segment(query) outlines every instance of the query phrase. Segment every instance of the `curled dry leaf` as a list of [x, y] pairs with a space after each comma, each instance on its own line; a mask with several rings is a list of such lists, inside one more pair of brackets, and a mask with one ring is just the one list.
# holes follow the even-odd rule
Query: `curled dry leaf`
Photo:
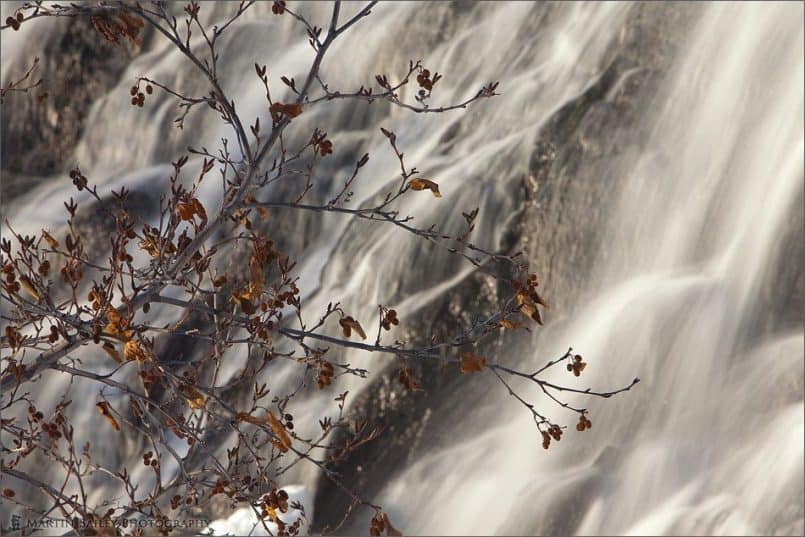
[[509, 330], [514, 330], [520, 327], [521, 325], [520, 323], [507, 319], [501, 319], [500, 318], [499, 323], [500, 326]]
[[42, 233], [42, 235], [43, 239], [47, 242], [52, 249], [56, 249], [59, 245], [58, 241], [49, 233], [45, 230], [43, 228]]
[[131, 339], [125, 343], [124, 348], [124, 355], [127, 360], [131, 361], [135, 361], [142, 362], [146, 360], [148, 356], [146, 351], [141, 346], [138, 341]]
[[181, 220], [185, 221], [189, 221], [193, 220], [195, 216], [198, 216], [203, 225], [206, 225], [208, 219], [206, 211], [200, 201], [196, 198], [191, 198], [188, 200], [177, 204], [177, 208]]
[[188, 221], [192, 219], [194, 214], [192, 205], [188, 203], [177, 203], [177, 209], [179, 213], [180, 218], [184, 221]]
[[235, 416], [235, 422], [245, 422], [250, 423], [256, 425], [262, 425], [265, 421], [258, 418], [248, 413], [244, 412], [238, 412]]
[[471, 352], [465, 352], [460, 354], [460, 371], [463, 373], [470, 373], [482, 371], [486, 364], [486, 359]]
[[282, 423], [269, 411], [267, 415], [268, 424], [276, 436], [277, 438], [274, 443], [277, 448], [284, 453], [290, 449], [291, 445], [291, 439]]
[[251, 315], [255, 313], [256, 309], [251, 300], [252, 297], [250, 291], [239, 293], [234, 293], [230, 295], [232, 299], [240, 308], [243, 313], [247, 315]]
[[196, 198], [192, 198], [191, 202], [193, 206], [195, 214], [197, 214], [201, 220], [205, 225], [208, 220], [207, 213], [200, 201]]
[[131, 330], [127, 330], [128, 325], [128, 321], [123, 319], [119, 312], [114, 307], [110, 307], [106, 309], [106, 314], [108, 322], [104, 329], [105, 332], [110, 335], [126, 341], [130, 340], [133, 334]]
[[264, 284], [264, 275], [259, 258], [255, 255], [250, 256], [249, 267], [250, 276], [249, 285], [249, 295], [252, 297], [256, 297], [262, 293]]
[[31, 280], [27, 276], [23, 275], [18, 279], [23, 290], [33, 299], [38, 302], [40, 298], [39, 294], [35, 288]]
[[113, 360], [119, 364], [123, 363], [123, 359], [121, 357], [119, 353], [113, 344], [109, 342], [103, 342], [102, 348]]
[[433, 194], [437, 198], [441, 197], [438, 184], [431, 180], [426, 179], [422, 178], [414, 178], [407, 184], [411, 189], [417, 191], [430, 190]]
[[367, 337], [364, 331], [359, 322], [350, 316], [346, 316], [339, 320], [339, 324], [341, 325], [343, 333], [345, 337], [350, 337], [353, 329], [362, 339], [366, 339]]
[[179, 390], [186, 400], [191, 409], [197, 410], [205, 408], [205, 400], [203, 395], [197, 389], [190, 385], [184, 384], [179, 387]]
[[107, 420], [110, 424], [116, 431], [120, 431], [120, 427], [117, 421], [111, 412], [109, 403], [104, 401], [96, 403], [96, 407], [99, 411]]
[[525, 291], [521, 290], [516, 293], [516, 300], [521, 307], [521, 311], [542, 326], [543, 322], [537, 307], [537, 303], [543, 303], [541, 299], [536, 300]]
[[403, 534], [392, 525], [387, 514], [384, 511], [383, 515], [383, 520], [385, 524], [388, 537], [403, 537]]
[[122, 318], [119, 312], [115, 309], [110, 307], [111, 308], [107, 308], [106, 314], [108, 322], [107, 326], [105, 330], [111, 332], [119, 330], [121, 326]]
[[379, 537], [384, 533], [389, 537], [401, 537], [404, 535], [392, 525], [387, 514], [379, 510], [371, 520], [370, 523], [369, 535], [372, 537]]
[[285, 103], [274, 102], [269, 109], [272, 117], [275, 121], [280, 119], [283, 115], [293, 119], [302, 113], [302, 105], [297, 103], [283, 104]]

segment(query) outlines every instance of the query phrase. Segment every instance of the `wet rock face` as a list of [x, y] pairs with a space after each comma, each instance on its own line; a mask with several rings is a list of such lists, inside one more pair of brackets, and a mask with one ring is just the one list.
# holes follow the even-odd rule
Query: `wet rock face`
[[[9, 69], [8, 78], [15, 79], [26, 71], [37, 56], [41, 59], [34, 76], [43, 80], [42, 86], [31, 93], [7, 93], [2, 106], [0, 162], [3, 177], [3, 204], [7, 203], [40, 182], [35, 176], [45, 176], [66, 170], [76, 163], [71, 162], [73, 150], [79, 140], [90, 109], [96, 98], [114, 86], [124, 68], [140, 50], [129, 45], [117, 46], [105, 41], [95, 30], [87, 18], [47, 21], [53, 27], [43, 44], [34, 43], [21, 57], [26, 61]], [[47, 91], [47, 98], [40, 101], [36, 97]]]
[[651, 125], [642, 120], [641, 111], [646, 110], [658, 93], [676, 49], [685, 41], [685, 34], [699, 8], [657, 4], [639, 4], [633, 9], [599, 78], [582, 94], [559, 109], [546, 124], [534, 148], [529, 164], [530, 177], [524, 180], [525, 198], [531, 207], [519, 230], [519, 247], [528, 253], [550, 296], [560, 297], [551, 303], [553, 316], [562, 316], [564, 306], [574, 303], [596, 275], [593, 261], [622, 253], [612, 252], [600, 241], [608, 212], [620, 193], [621, 178], [614, 170], [630, 171], [624, 165], [633, 161], [648, 138]]
[[[753, 328], [759, 333], [763, 333], [769, 326], [778, 326], [783, 330], [796, 330], [800, 328], [805, 317], [805, 270], [801, 261], [805, 255], [805, 241], [802, 234], [804, 223], [803, 211], [799, 211], [787, 225], [779, 241], [778, 260], [772, 259], [768, 260], [770, 266], [776, 267], [776, 274], [765, 281], [765, 285], [759, 290], [758, 300], [764, 305], [757, 310], [769, 313], [757, 319]], [[803, 207], [803, 197], [800, 195], [790, 203], [795, 206]]]

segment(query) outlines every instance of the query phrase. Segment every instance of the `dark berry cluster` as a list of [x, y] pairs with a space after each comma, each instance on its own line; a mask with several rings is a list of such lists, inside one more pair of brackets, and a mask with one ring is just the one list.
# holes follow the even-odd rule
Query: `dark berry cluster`
[[76, 168], [70, 171], [70, 176], [74, 184], [79, 191], [82, 191], [88, 185], [87, 177], [82, 174], [79, 168]]
[[574, 356], [572, 362], [568, 363], [566, 367], [568, 371], [573, 373], [576, 377], [580, 376], [581, 372], [586, 368], [587, 363], [583, 361], [582, 356], [578, 354]]
[[331, 383], [334, 376], [334, 369], [333, 365], [329, 362], [323, 361], [320, 366], [318, 380], [318, 388], [322, 389]]
[[550, 424], [546, 431], [540, 431], [543, 439], [542, 445], [544, 449], [548, 449], [550, 445], [551, 439], [556, 441], [560, 441], [563, 433], [562, 428], [558, 425], [554, 424]]
[[591, 421], [587, 418], [585, 414], [580, 414], [579, 421], [576, 426], [577, 431], [581, 432], [587, 429], [591, 429], [592, 425]]
[[[131, 104], [134, 106], [143, 107], [145, 98], [145, 94], [139, 90], [138, 86], [132, 86], [130, 89], [131, 100]], [[149, 83], [145, 88], [145, 92], [150, 96], [153, 92], [153, 88]]]
[[322, 156], [325, 156], [333, 153], [333, 144], [331, 140], [327, 139], [327, 134], [323, 132], [316, 130], [313, 135], [311, 142], [313, 146], [314, 151], [318, 153]]
[[391, 309], [385, 311], [381, 321], [381, 325], [385, 330], [389, 331], [392, 325], [398, 325], [399, 321], [396, 311]]
[[286, 2], [283, 0], [275, 0], [272, 6], [272, 12], [276, 15], [280, 15], [284, 13], [285, 11]]
[[21, 23], [24, 19], [23, 13], [17, 13], [15, 17], [10, 16], [6, 18], [5, 23], [9, 26], [15, 31], [19, 29]]
[[435, 71], [431, 77], [431, 73], [428, 69], [422, 68], [416, 78], [417, 82], [420, 87], [418, 91], [417, 100], [422, 101], [429, 97], [435, 84], [443, 77], [436, 72]]

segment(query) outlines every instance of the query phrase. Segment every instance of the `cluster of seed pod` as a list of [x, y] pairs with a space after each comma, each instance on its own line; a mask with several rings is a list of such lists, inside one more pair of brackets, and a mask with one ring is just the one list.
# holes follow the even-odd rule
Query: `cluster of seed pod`
[[541, 325], [543, 322], [538, 307], [539, 306], [547, 307], [547, 303], [543, 299], [537, 291], [538, 283], [536, 274], [530, 274], [524, 284], [516, 280], [512, 282], [513, 289], [516, 291], [515, 297], [522, 313]]
[[548, 449], [550, 445], [551, 439], [556, 441], [560, 441], [563, 432], [560, 426], [555, 424], [551, 424], [546, 431], [540, 431], [543, 439], [542, 445], [544, 449]]
[[579, 377], [581, 373], [585, 368], [587, 364], [583, 361], [582, 356], [577, 354], [573, 358], [571, 362], [566, 365], [567, 371], [571, 372], [577, 377]]
[[44, 259], [40, 264], [37, 271], [41, 276], [45, 277], [49, 274], [50, 268], [50, 262], [46, 259]]
[[371, 537], [378, 537], [384, 533], [390, 537], [402, 537], [402, 533], [392, 526], [392, 525], [387, 514], [383, 512], [377, 512], [370, 522], [370, 529], [369, 533]]
[[280, 489], [278, 490], [273, 490], [263, 496], [261, 504], [263, 518], [269, 517], [276, 518], [271, 516], [272, 512], [278, 511], [285, 514], [288, 510], [288, 501], [289, 497], [286, 491]]
[[57, 341], [59, 337], [59, 333], [58, 329], [55, 325], [51, 325], [50, 330], [48, 337], [48, 341], [51, 343], [55, 343]]
[[30, 421], [34, 422], [38, 422], [44, 419], [44, 414], [40, 411], [33, 405], [29, 405], [27, 410], [29, 417]]
[[42, 431], [47, 434], [50, 438], [54, 440], [58, 440], [62, 436], [56, 427], [49, 423], [46, 422], [42, 424]]
[[5, 21], [7, 25], [11, 27], [15, 31], [19, 29], [21, 23], [24, 19], [23, 13], [17, 13], [15, 17], [10, 17], [12, 16], [7, 17]]
[[[131, 104], [134, 106], [143, 107], [145, 98], [145, 94], [139, 90], [138, 86], [132, 86], [130, 89], [131, 100]], [[149, 83], [145, 88], [145, 92], [150, 95], [153, 93], [153, 88]]]
[[384, 314], [381, 323], [382, 328], [388, 331], [390, 330], [392, 325], [398, 325], [399, 321], [396, 311], [392, 309], [388, 309]]
[[579, 421], [576, 426], [577, 431], [581, 432], [587, 429], [591, 429], [592, 425], [591, 421], [587, 418], [585, 414], [580, 414]]
[[333, 144], [331, 140], [327, 139], [327, 134], [316, 130], [314, 134], [312, 139], [314, 151], [319, 153], [322, 157], [333, 153]]
[[153, 458], [154, 454], [151, 450], [142, 455], [142, 457], [144, 466], [156, 467], [158, 464], [158, 458]]
[[177, 494], [177, 495], [172, 496], [170, 505], [172, 510], [176, 510], [177, 509], [184, 503], [181, 496]]
[[211, 495], [226, 494], [231, 497], [235, 494], [233, 489], [227, 490], [230, 484], [229, 480], [223, 479], [218, 479], [213, 486], [211, 491]]
[[423, 97], [431, 92], [433, 87], [442, 77], [442, 76], [434, 72], [432, 78], [430, 71], [424, 67], [416, 77], [417, 82], [421, 89], [419, 91], [419, 96]]
[[333, 365], [329, 362], [323, 361], [320, 366], [319, 374], [318, 379], [318, 388], [322, 389], [331, 383], [334, 376], [334, 369]]
[[272, 6], [272, 13], [276, 15], [280, 15], [284, 13], [285, 9], [286, 2], [283, 0], [275, 0]]
[[87, 187], [88, 181], [86, 176], [81, 173], [80, 169], [76, 167], [69, 173], [71, 179], [76, 188], [80, 191]]
[[[16, 280], [16, 276], [14, 272], [14, 265], [9, 262], [2, 269], [5, 274], [5, 279], [4, 286], [7, 292], [12, 295], [18, 293], [20, 289], [20, 284]], [[6, 332], [8, 332], [9, 326], [6, 327]]]
[[287, 413], [284, 416], [284, 427], [289, 430], [294, 430], [293, 417], [291, 414]]

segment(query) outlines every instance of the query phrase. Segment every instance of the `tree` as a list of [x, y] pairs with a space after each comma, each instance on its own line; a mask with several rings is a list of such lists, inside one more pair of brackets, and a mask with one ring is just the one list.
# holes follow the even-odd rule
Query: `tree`
[[[294, 18], [306, 33], [314, 55], [304, 80], [295, 80], [255, 63], [253, 82], [265, 89], [265, 114], [245, 118], [219, 79], [218, 41], [254, 2], [242, 1], [220, 25], [209, 28], [198, 17], [205, 5], [190, 1], [178, 19], [167, 3], [23, 4], [1, 27], [5, 32], [40, 17], [87, 17], [102, 40], [124, 47], [140, 41], [147, 26], [168, 42], [207, 80], [209, 93], [192, 96], [159, 80], [140, 75], [132, 84], [130, 106], [145, 107], [154, 91], [175, 97], [180, 111], [174, 125], [181, 130], [190, 114], [215, 113], [230, 132], [218, 148], [190, 147], [173, 162], [173, 171], [154, 220], [140, 221], [129, 208], [130, 191], [123, 187], [107, 196], [77, 166], [68, 173], [77, 191], [88, 193], [110, 226], [108, 251], [94, 251], [77, 223], [78, 203], [66, 199], [67, 226], [63, 237], [44, 229], [37, 236], [23, 236], [9, 223], [0, 247], [3, 274], [2, 401], [2, 471], [5, 497], [29, 518], [63, 517], [86, 533], [125, 529], [123, 522], [134, 517], [161, 522], [163, 534], [188, 529], [169, 525], [198, 514], [217, 496], [253, 508], [264, 524], [274, 523], [283, 535], [303, 531], [304, 516], [289, 524], [283, 513], [303, 510], [282, 488], [283, 476], [298, 463], [313, 465], [352, 499], [352, 507], [373, 509], [370, 534], [397, 533], [382, 508], [342, 485], [330, 466], [366, 442], [381, 441], [377, 427], [350, 418], [347, 392], [338, 389], [341, 376], [367, 377], [369, 372], [338, 359], [338, 349], [351, 348], [399, 359], [398, 381], [409, 391], [421, 389], [407, 361], [439, 359], [461, 375], [490, 374], [531, 414], [545, 449], [562, 438], [564, 427], [535, 406], [529, 394], [516, 391], [511, 379], [519, 379], [560, 407], [575, 413], [579, 432], [593, 426], [587, 410], [569, 405], [561, 396], [567, 392], [607, 398], [630, 389], [637, 381], [615, 391], [593, 391], [547, 381], [543, 372], [559, 365], [578, 378], [587, 365], [572, 349], [532, 371], [521, 371], [481, 352], [480, 345], [503, 331], [530, 330], [529, 323], [543, 324], [540, 309], [547, 306], [522, 254], [492, 251], [471, 239], [479, 209], [467, 207], [463, 232], [454, 234], [420, 226], [398, 206], [408, 196], [442, 197], [438, 182], [406, 161], [405, 151], [392, 130], [380, 129], [399, 164], [399, 182], [373, 204], [354, 203], [352, 189], [371, 156], [356, 157], [351, 175], [331, 181], [339, 185], [322, 201], [313, 195], [322, 161], [338, 150], [330, 136], [320, 128], [291, 137], [300, 116], [334, 101], [385, 102], [413, 113], [436, 114], [467, 109], [499, 95], [493, 81], [462, 102], [439, 106], [429, 104], [442, 76], [414, 60], [397, 77], [381, 74], [354, 91], [332, 89], [319, 70], [332, 43], [371, 14], [375, 1], [344, 17], [336, 1], [325, 29], [281, 1], [273, 2], [273, 14]], [[474, 321], [453, 337], [416, 346], [388, 336], [403, 321], [390, 305], [379, 305], [372, 325], [341, 307], [336, 296], [321, 313], [303, 312], [303, 294], [294, 261], [299, 252], [285, 252], [283, 236], [272, 226], [268, 211], [327, 213], [398, 228], [469, 263], [509, 290], [493, 315]], [[152, 476], [133, 476], [121, 461], [108, 462], [94, 454], [98, 441], [81, 443], [70, 408], [74, 394], [64, 393], [52, 408], [42, 406], [36, 384], [46, 374], [62, 375], [92, 385], [96, 411], [107, 421], [102, 440], [141, 460]], [[334, 397], [332, 413], [307, 423], [294, 423], [295, 398], [310, 390], [330, 391]], [[270, 385], [272, 367], [282, 362], [298, 367], [304, 380], [296, 387]], [[113, 481], [127, 497], [112, 502], [91, 502], [87, 490]], [[24, 77], [2, 87], [2, 94], [37, 90], [35, 63]], [[89, 349], [114, 364], [110, 371], [98, 372], [74, 356]], [[221, 371], [231, 350], [240, 348], [247, 359], [226, 379]], [[220, 205], [204, 206], [200, 189], [220, 182]], [[401, 98], [402, 88], [416, 87], [413, 103]], [[333, 441], [335, 431], [348, 431], [343, 442]], [[239, 255], [245, 260], [242, 269], [229, 261]], [[171, 354], [176, 348], [188, 350], [181, 360]], [[275, 196], [279, 184], [286, 197]]]

